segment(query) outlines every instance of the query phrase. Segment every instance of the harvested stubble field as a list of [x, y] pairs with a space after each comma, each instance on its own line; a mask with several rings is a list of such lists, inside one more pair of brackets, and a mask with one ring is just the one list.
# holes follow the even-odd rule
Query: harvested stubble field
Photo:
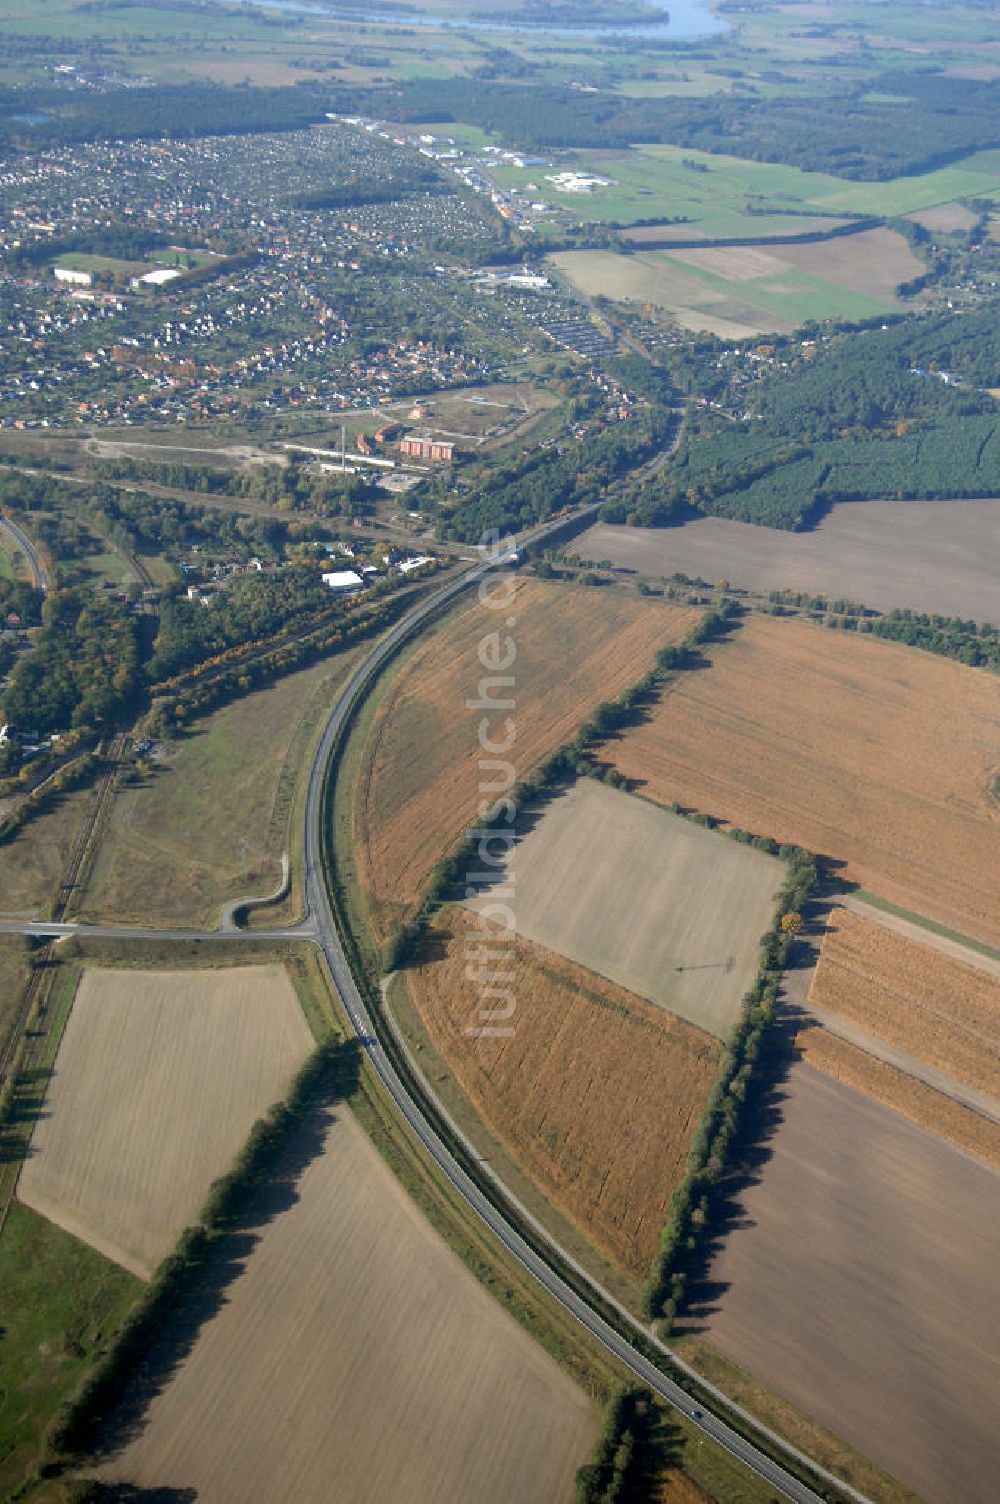
[[228, 1169], [258, 1115], [280, 1097], [313, 1042], [288, 975], [281, 966], [252, 966], [225, 970], [158, 972], [88, 968], [81, 979], [19, 1184], [20, 1199], [137, 1275], [148, 1276], [196, 1214], [213, 1179]]
[[575, 548], [585, 558], [605, 561], [648, 578], [668, 577], [678, 571], [711, 581], [722, 580], [753, 591], [786, 589], [849, 599], [880, 610], [906, 608], [991, 622], [1000, 614], [995, 560], [1000, 554], [1000, 499], [955, 499], [937, 501], [882, 500], [837, 504], [811, 530], [793, 534], [721, 517], [701, 517], [675, 528], [637, 528], [599, 523], [576, 541]]
[[201, 1504], [271, 1504], [284, 1498], [300, 1504], [427, 1504], [459, 1504], [473, 1497], [481, 1504], [569, 1504], [575, 1470], [586, 1458], [599, 1422], [595, 1407], [530, 1337], [520, 1329], [438, 1238], [379, 1156], [347, 1108], [304, 1130], [303, 1139], [321, 1138], [321, 1146], [298, 1177], [292, 1203], [272, 1216], [263, 1205], [251, 1249], [217, 1314], [204, 1325], [171, 1382], [156, 1395], [137, 1438], [100, 1470], [106, 1478], [144, 1488], [193, 1489]]
[[812, 1067], [891, 1109], [917, 1126], [996, 1169], [1000, 1169], [1000, 1124], [891, 1064], [821, 1027], [811, 1027], [801, 1031], [795, 1040], [799, 1051]]
[[[477, 605], [452, 618], [408, 659], [387, 690], [368, 739], [354, 813], [354, 842], [361, 886], [368, 900], [376, 933], [383, 939], [394, 920], [412, 911], [435, 863], [476, 817], [481, 781], [497, 783], [497, 768], [480, 769], [484, 754], [476, 739], [483, 712], [466, 709], [466, 700], [477, 698], [479, 681], [489, 676], [476, 655], [481, 640], [499, 630], [502, 654], [509, 630], [517, 656], [505, 673], [514, 676], [514, 687], [492, 692], [515, 699], [516, 742], [506, 755], [521, 778], [574, 734], [580, 723], [602, 701], [613, 698], [650, 668], [658, 648], [681, 641], [701, 613], [611, 589], [598, 590], [520, 579], [508, 613]], [[498, 744], [505, 742], [504, 710], [488, 717], [487, 734]]]
[[79, 912], [90, 922], [215, 925], [224, 902], [276, 888], [295, 778], [306, 757], [312, 725], [357, 656], [352, 650], [282, 679], [218, 709], [166, 748], [142, 781], [119, 789]]
[[[611, 980], [721, 1038], [728, 1036], [756, 969], [760, 938], [773, 921], [775, 899], [785, 871], [779, 860], [593, 779], [583, 778], [547, 805], [540, 819], [516, 845], [505, 875], [515, 883], [514, 907], [519, 934]], [[481, 909], [493, 902], [488, 888], [470, 906]]]
[[1000, 1082], [1000, 979], [986, 971], [959, 961], [839, 907], [831, 911], [808, 1001], [862, 1026], [877, 1037], [906, 1050], [965, 1084], [995, 1094]]
[[614, 755], [615, 766], [653, 798], [702, 810], [718, 820], [800, 845], [842, 863], [842, 875], [901, 905], [992, 945], [1000, 939], [1000, 893], [995, 882], [1000, 810], [990, 793], [1000, 760], [1000, 678], [893, 643], [825, 630], [799, 621], [753, 616], [730, 642], [711, 649], [711, 668], [682, 675], [669, 686], [648, 722], [624, 733]]
[[718, 1295], [701, 1323], [711, 1344], [888, 1471], [930, 1504], [994, 1504], [1000, 1461], [1000, 1440], [994, 1420], [998, 1347], [1000, 1203], [995, 1173], [840, 1083], [798, 1062], [784, 1084], [778, 1127], [765, 1145], [770, 1154], [755, 1180], [739, 1196], [738, 1221], [721, 1244], [707, 1275]]
[[479, 1113], [556, 1205], [599, 1246], [640, 1279], [647, 1274], [665, 1222], [671, 1194], [682, 1175], [691, 1140], [717, 1069], [722, 1047], [715, 1038], [599, 976], [520, 938], [512, 941], [511, 985], [518, 1009], [510, 1037], [474, 1037], [482, 1000], [466, 969], [482, 934], [471, 914], [449, 908], [432, 937], [431, 956], [406, 973], [409, 992], [434, 1045]]

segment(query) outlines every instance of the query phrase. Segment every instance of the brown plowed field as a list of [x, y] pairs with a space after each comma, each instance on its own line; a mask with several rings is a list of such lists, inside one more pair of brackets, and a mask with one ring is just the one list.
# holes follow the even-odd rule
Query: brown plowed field
[[1000, 1451], [994, 1408], [1000, 1376], [1000, 1266], [995, 1255], [1000, 1237], [1000, 1205], [996, 1174], [851, 1089], [799, 1062], [784, 1085], [778, 1125], [764, 1147], [770, 1153], [755, 1180], [739, 1197], [738, 1220], [708, 1270], [715, 1296], [704, 1322], [710, 1343], [911, 1488], [928, 1504], [995, 1504]]
[[228, 1170], [257, 1116], [283, 1095], [289, 1081], [311, 1048], [312, 1038], [286, 971], [280, 966], [168, 972], [87, 969], [80, 983], [18, 1187], [19, 1199], [139, 1276], [148, 1276], [196, 1214], [213, 1179]]
[[877, 1037], [906, 1050], [969, 1086], [996, 1094], [1000, 1089], [1000, 980], [986, 972], [957, 961], [839, 907], [831, 912], [808, 1001], [862, 1026]]
[[472, 914], [449, 909], [440, 933], [444, 954], [406, 973], [411, 996], [437, 1049], [480, 1114], [547, 1194], [587, 1235], [633, 1273], [645, 1278], [660, 1238], [671, 1194], [682, 1174], [692, 1136], [717, 1069], [722, 1046], [715, 1038], [589, 971], [522, 939], [515, 940], [510, 988], [516, 1000], [512, 1037], [472, 1037], [465, 1029], [478, 1026], [481, 997], [466, 972], [480, 930]]
[[172, 1380], [154, 1397], [141, 1428], [123, 1453], [99, 1469], [104, 1478], [154, 1492], [191, 1490], [201, 1504], [465, 1504], [570, 1504], [575, 1469], [586, 1461], [600, 1419], [590, 1401], [448, 1250], [403, 1190], [346, 1107], [322, 1130], [323, 1147], [299, 1176], [290, 1206], [274, 1215], [262, 1213], [252, 1247], [216, 1314], [204, 1324]]
[[481, 768], [478, 728], [485, 712], [466, 709], [466, 701], [477, 697], [479, 681], [488, 675], [476, 652], [487, 634], [501, 633], [500, 654], [509, 632], [517, 655], [505, 674], [514, 676], [514, 687], [493, 692], [516, 700], [514, 711], [499, 710], [488, 717], [487, 735], [498, 744], [505, 740], [504, 721], [509, 713], [516, 726], [516, 741], [507, 757], [520, 778], [569, 738], [598, 703], [614, 697], [651, 667], [658, 648], [680, 641], [701, 614], [613, 589], [599, 590], [522, 579], [508, 613], [477, 605], [451, 620], [408, 660], [379, 710], [367, 746], [355, 813], [355, 844], [360, 882], [370, 901], [375, 929], [383, 936], [393, 920], [412, 909], [435, 863], [475, 817], [480, 800], [491, 803], [496, 793], [480, 793], [480, 784], [498, 780], [497, 768]]
[[814, 1027], [800, 1031], [796, 1041], [799, 1050], [810, 1065], [835, 1080], [849, 1086], [891, 1109], [921, 1128], [1000, 1170], [1000, 1125], [953, 1098], [823, 1028]]
[[711, 669], [679, 675], [648, 722], [625, 733], [614, 757], [618, 769], [661, 803], [679, 802], [746, 829], [803, 846], [843, 863], [843, 875], [890, 899], [989, 943], [1000, 942], [1000, 888], [995, 881], [1000, 840], [1000, 810], [991, 791], [1000, 762], [1000, 678], [892, 643], [827, 630], [797, 621], [754, 617], [727, 643], [710, 649]]

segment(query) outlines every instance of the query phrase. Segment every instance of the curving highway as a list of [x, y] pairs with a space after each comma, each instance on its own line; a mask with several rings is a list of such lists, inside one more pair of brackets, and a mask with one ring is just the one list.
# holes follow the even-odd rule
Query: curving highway
[[[327, 778], [339, 742], [353, 711], [389, 657], [431, 617], [499, 565], [512, 561], [512, 552], [469, 569], [416, 606], [364, 658], [337, 695], [310, 770], [306, 802], [304, 855], [307, 922], [311, 922], [353, 1030], [365, 1045], [371, 1064], [399, 1111], [454, 1188], [505, 1247], [575, 1320], [619, 1359], [644, 1384], [678, 1408], [704, 1434], [732, 1454], [794, 1504], [821, 1504], [820, 1497], [723, 1420], [703, 1408], [612, 1327], [532, 1248], [463, 1169], [419, 1107], [377, 1037], [375, 1024], [349, 965], [335, 921], [322, 860]], [[752, 1432], [857, 1504], [869, 1504], [865, 1497], [822, 1470], [725, 1398], [619, 1306], [618, 1312], [647, 1346], [653, 1342], [677, 1370], [684, 1371]], [[517, 546], [538, 543], [567, 524], [566, 516], [524, 535]], [[589, 506], [574, 514], [579, 521], [598, 510]], [[592, 1289], [601, 1304], [612, 1303]]]

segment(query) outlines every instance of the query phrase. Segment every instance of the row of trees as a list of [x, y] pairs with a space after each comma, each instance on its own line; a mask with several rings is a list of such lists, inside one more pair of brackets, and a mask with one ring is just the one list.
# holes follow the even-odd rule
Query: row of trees
[[619, 1389], [611, 1398], [590, 1461], [578, 1470], [575, 1481], [575, 1504], [625, 1504], [628, 1500], [650, 1499], [658, 1484], [660, 1471], [665, 1461], [657, 1435], [659, 1420], [655, 1398], [650, 1390], [637, 1386]]
[[801, 914], [819, 877], [815, 857], [799, 848], [778, 844], [742, 831], [726, 831], [734, 838], [772, 852], [789, 862], [789, 874], [778, 898], [775, 923], [763, 938], [760, 965], [756, 979], [743, 1002], [740, 1017], [723, 1054], [718, 1073], [693, 1140], [684, 1177], [673, 1194], [660, 1248], [644, 1292], [645, 1310], [650, 1319], [661, 1317], [669, 1328], [685, 1294], [688, 1276], [709, 1222], [713, 1193], [725, 1173], [765, 1031], [771, 1021], [788, 953], [801, 922]]

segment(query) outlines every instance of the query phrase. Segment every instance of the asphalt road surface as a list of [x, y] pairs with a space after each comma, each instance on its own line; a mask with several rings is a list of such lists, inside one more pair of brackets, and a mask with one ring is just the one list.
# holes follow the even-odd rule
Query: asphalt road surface
[[[515, 1258], [594, 1337], [610, 1350], [639, 1380], [679, 1409], [693, 1424], [795, 1504], [820, 1504], [818, 1496], [722, 1420], [703, 1408], [610, 1326], [528, 1245], [457, 1162], [413, 1100], [377, 1037], [375, 1026], [359, 990], [341, 944], [328, 893], [321, 859], [326, 773], [339, 738], [357, 702], [392, 653], [442, 607], [513, 557], [508, 555], [472, 568], [418, 605], [368, 653], [341, 690], [332, 709], [311, 768], [307, 795], [304, 857], [307, 911], [354, 1032], [366, 1047], [370, 1061], [394, 1103], [450, 1183]], [[564, 517], [522, 538], [521, 545], [537, 543], [566, 523]], [[866, 1504], [864, 1497], [827, 1475], [842, 1493]], [[688, 1370], [704, 1390], [711, 1388], [692, 1370]], [[759, 1436], [770, 1434], [747, 1417]], [[636, 1333], [649, 1334], [634, 1322]], [[581, 517], [597, 509], [587, 508]]]

